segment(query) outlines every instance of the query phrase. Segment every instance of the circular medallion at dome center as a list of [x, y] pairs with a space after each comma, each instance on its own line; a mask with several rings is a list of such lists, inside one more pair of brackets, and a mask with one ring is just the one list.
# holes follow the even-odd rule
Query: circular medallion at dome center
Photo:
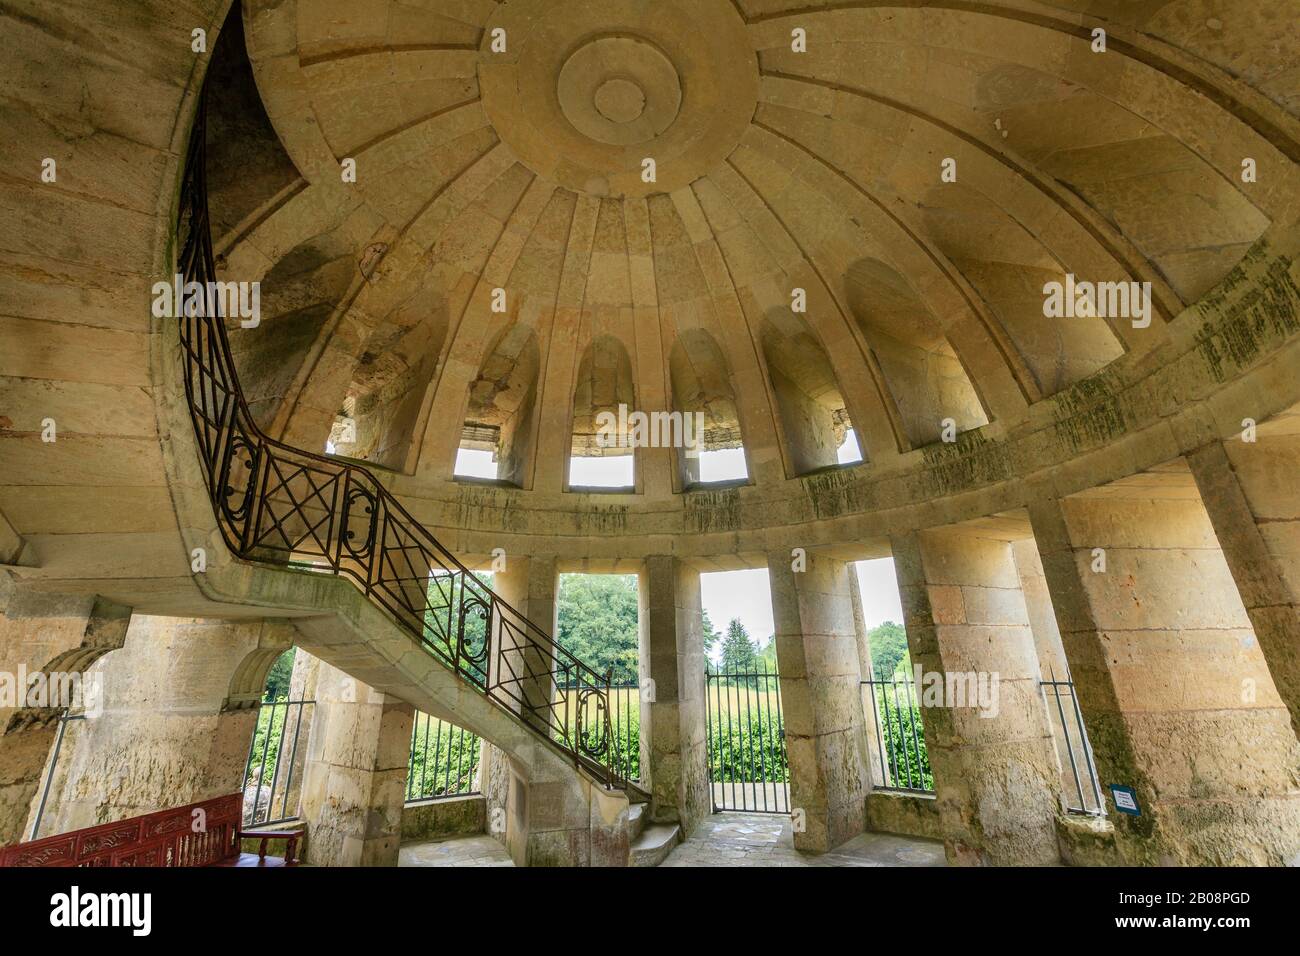
[[480, 51], [478, 77], [483, 107], [499, 137], [519, 161], [543, 178], [574, 190], [600, 196], [641, 196], [674, 191], [715, 170], [736, 147], [753, 117], [758, 97], [758, 63], [745, 25], [731, 0], [599, 0], [514, 0], [498, 6], [484, 33], [487, 38], [504, 30], [506, 50], [494, 50], [486, 39]]

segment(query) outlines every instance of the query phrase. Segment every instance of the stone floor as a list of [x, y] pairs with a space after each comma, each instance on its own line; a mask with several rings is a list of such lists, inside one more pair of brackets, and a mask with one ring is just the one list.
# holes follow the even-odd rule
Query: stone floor
[[[783, 815], [724, 812], [706, 818], [687, 841], [673, 849], [661, 866], [782, 867], [824, 866], [946, 866], [942, 843], [926, 839], [873, 833], [861, 835], [824, 855], [804, 854], [794, 849], [790, 819]], [[472, 836], [403, 845], [398, 853], [400, 867], [514, 866], [502, 844], [487, 836]]]
[[504, 846], [493, 838], [486, 835], [454, 838], [448, 840], [408, 844], [400, 847], [398, 866], [405, 867], [514, 866], [513, 862]]
[[661, 866], [715, 866], [734, 867], [776, 866], [785, 867], [819, 866], [946, 866], [942, 843], [932, 840], [875, 833], [863, 834], [828, 853], [820, 855], [804, 854], [794, 849], [791, 823], [788, 816], [729, 812], [712, 815], [701, 823], [687, 840], [672, 851]]

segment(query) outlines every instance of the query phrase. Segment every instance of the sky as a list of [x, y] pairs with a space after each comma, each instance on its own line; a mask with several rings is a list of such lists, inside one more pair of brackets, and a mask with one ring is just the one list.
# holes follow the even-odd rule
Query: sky
[[[774, 633], [767, 569], [763, 569], [701, 574], [702, 602], [715, 628], [722, 633], [732, 618], [740, 619], [750, 636], [761, 645]], [[887, 620], [901, 623], [902, 615], [892, 558], [856, 562], [866, 626], [871, 628]], [[600, 458], [571, 458], [570, 484], [579, 487], [622, 486], [631, 484], [631, 455]], [[701, 457], [701, 479], [705, 481], [744, 477], [743, 449], [733, 449], [704, 453]], [[496, 478], [496, 468], [491, 452], [461, 449], [458, 454], [454, 473], [468, 477]], [[841, 463], [861, 460], [855, 435], [850, 430], [838, 452]]]
[[[705, 573], [701, 575], [702, 602], [715, 628], [722, 634], [731, 618], [739, 618], [752, 638], [761, 645], [774, 633], [768, 573], [765, 568], [738, 571]], [[902, 623], [902, 614], [892, 557], [856, 562], [866, 626], [870, 629], [887, 620]]]

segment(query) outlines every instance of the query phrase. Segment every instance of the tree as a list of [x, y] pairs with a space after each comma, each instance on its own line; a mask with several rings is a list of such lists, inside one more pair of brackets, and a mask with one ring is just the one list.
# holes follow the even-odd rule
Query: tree
[[894, 674], [900, 663], [910, 666], [906, 633], [902, 626], [891, 621], [886, 621], [869, 631], [868, 638], [873, 667], [873, 678], [883, 677], [887, 679]]
[[277, 657], [270, 669], [266, 681], [264, 699], [271, 700], [288, 699], [295, 653], [295, 648], [291, 647]]
[[775, 643], [775, 635], [770, 635], [765, 644], [762, 645], [759, 657], [760, 661], [765, 664], [769, 672], [774, 672], [778, 670], [778, 661]]
[[702, 613], [702, 625], [704, 649], [706, 656], [711, 656], [713, 650], [721, 636], [712, 623], [706, 608]]
[[757, 648], [739, 619], [732, 619], [728, 626], [726, 635], [723, 639], [721, 650], [721, 668], [723, 673], [751, 672], [755, 670], [758, 657]]
[[602, 676], [607, 669], [611, 670], [614, 684], [635, 683], [638, 679], [638, 602], [636, 577], [631, 575], [585, 574], [564, 574], [559, 591], [557, 640], [559, 644]]

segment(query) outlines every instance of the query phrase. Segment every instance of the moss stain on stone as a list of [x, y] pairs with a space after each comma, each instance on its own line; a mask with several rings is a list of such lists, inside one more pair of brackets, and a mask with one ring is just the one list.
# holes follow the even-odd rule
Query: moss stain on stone
[[1005, 479], [1011, 475], [1010, 461], [1003, 446], [990, 440], [979, 428], [959, 433], [955, 442], [934, 442], [919, 449], [926, 466], [924, 472], [927, 483], [927, 495], [943, 494]]
[[688, 492], [686, 496], [686, 530], [692, 533], [702, 533], [737, 530], [740, 524], [740, 497], [738, 489], [720, 489], [716, 490]]
[[824, 519], [873, 507], [874, 494], [870, 485], [859, 480], [851, 468], [833, 467], [799, 477], [816, 519]]
[[[1201, 306], [1204, 312], [1219, 313], [1220, 318], [1209, 323], [1196, 344], [1217, 383], [1221, 383], [1250, 365], [1279, 342], [1300, 329], [1300, 291], [1290, 274], [1292, 259], [1280, 256], [1269, 263], [1263, 275], [1252, 281], [1253, 266], [1264, 256], [1264, 250], [1258, 245], [1222, 284], [1204, 299]], [[1244, 295], [1234, 295], [1244, 286]]]
[[1125, 434], [1128, 426], [1122, 405], [1117, 396], [1118, 391], [1107, 372], [1103, 371], [1071, 385], [1057, 396], [1060, 414], [1054, 426], [1054, 433], [1075, 453], [1104, 444]]

